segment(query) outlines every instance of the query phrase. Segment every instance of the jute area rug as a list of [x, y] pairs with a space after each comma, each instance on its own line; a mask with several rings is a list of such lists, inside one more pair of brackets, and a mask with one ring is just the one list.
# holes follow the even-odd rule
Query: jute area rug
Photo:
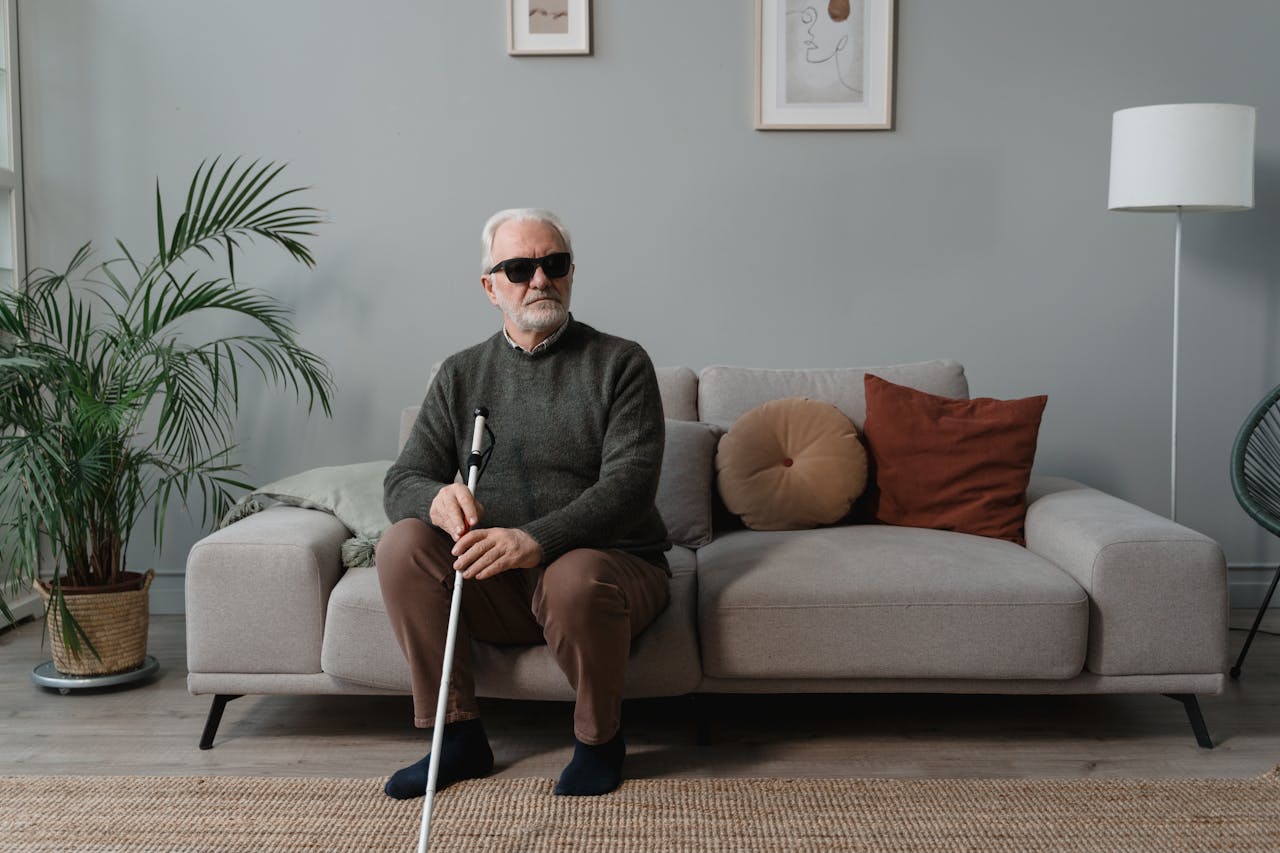
[[[437, 795], [431, 833], [432, 851], [864, 851], [1016, 851], [1280, 851], [1280, 771], [1259, 778], [1236, 780], [1049, 780], [679, 779], [627, 781], [616, 793], [598, 798], [555, 798], [548, 779], [492, 779], [461, 783]], [[412, 850], [416, 846], [422, 801], [394, 802], [381, 793], [382, 780], [213, 777], [0, 777], [0, 851], [131, 851]]]

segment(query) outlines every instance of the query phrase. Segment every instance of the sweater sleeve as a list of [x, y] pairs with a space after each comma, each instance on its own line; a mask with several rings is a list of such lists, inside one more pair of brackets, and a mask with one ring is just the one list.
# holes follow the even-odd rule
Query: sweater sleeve
[[384, 510], [392, 523], [408, 518], [417, 518], [431, 524], [429, 514], [431, 503], [442, 488], [454, 481], [459, 465], [456, 453], [456, 440], [450, 415], [451, 365], [446, 361], [437, 373], [427, 393], [404, 447], [384, 478]]
[[568, 504], [520, 527], [540, 544], [545, 562], [549, 562], [577, 547], [607, 547], [620, 540], [653, 510], [664, 447], [664, 418], [655, 370], [648, 356], [639, 345], [633, 345], [622, 357], [607, 418], [598, 480]]

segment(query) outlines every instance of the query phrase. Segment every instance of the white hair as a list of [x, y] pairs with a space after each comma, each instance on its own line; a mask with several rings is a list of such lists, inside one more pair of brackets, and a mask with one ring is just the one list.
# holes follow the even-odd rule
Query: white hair
[[493, 265], [492, 248], [494, 234], [502, 224], [513, 221], [530, 221], [543, 223], [555, 229], [559, 234], [566, 250], [572, 255], [572, 246], [568, 230], [556, 214], [549, 210], [538, 208], [512, 208], [497, 212], [488, 219], [482, 230], [482, 274], [487, 274]]

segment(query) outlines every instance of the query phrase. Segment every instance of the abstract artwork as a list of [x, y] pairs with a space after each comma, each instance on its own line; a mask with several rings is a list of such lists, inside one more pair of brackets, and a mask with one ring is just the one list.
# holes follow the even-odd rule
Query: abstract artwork
[[761, 129], [888, 129], [892, 128], [894, 27], [894, 0], [757, 0], [756, 103], [756, 128]]
[[529, 33], [552, 33], [567, 34], [569, 30], [568, 25], [568, 0], [531, 0], [529, 11]]
[[552, 55], [587, 54], [591, 53], [590, 34], [590, 0], [507, 0], [508, 53], [512, 55]]

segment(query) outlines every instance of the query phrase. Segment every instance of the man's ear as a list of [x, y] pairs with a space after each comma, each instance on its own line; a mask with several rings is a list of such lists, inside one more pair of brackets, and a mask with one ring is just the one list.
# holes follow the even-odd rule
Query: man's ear
[[480, 278], [482, 287], [490, 301], [494, 306], [498, 306], [498, 301], [494, 290], [494, 286], [492, 280], [492, 276], [483, 274]]

